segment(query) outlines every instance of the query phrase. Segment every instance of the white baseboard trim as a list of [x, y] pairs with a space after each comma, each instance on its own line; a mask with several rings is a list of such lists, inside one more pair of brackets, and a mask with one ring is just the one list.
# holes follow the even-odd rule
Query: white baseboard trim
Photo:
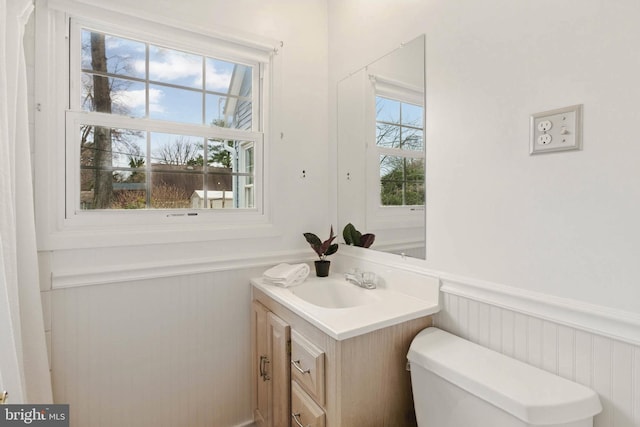
[[292, 263], [307, 262], [311, 259], [307, 251], [295, 251], [291, 252], [276, 252], [268, 254], [246, 254], [242, 257], [230, 258], [208, 258], [170, 263], [162, 262], [138, 263], [116, 266], [111, 266], [107, 268], [77, 269], [66, 271], [53, 271], [51, 275], [52, 289], [57, 289], [93, 285], [116, 283], [204, 273], [272, 266], [284, 262]]
[[450, 275], [441, 275], [441, 292], [455, 295], [496, 306], [520, 313], [614, 339], [636, 345], [640, 345], [640, 315], [633, 313], [583, 302], [477, 280], [457, 277]]

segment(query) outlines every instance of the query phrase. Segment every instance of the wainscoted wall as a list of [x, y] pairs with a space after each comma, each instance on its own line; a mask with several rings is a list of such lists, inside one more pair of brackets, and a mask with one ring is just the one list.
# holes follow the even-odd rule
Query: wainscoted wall
[[77, 427], [99, 426], [144, 427], [177, 426], [234, 426], [249, 425], [252, 418], [250, 399], [250, 278], [261, 274], [265, 267], [242, 269], [51, 290], [51, 361], [55, 403], [70, 403], [71, 425]]
[[[113, 282], [86, 286], [70, 286], [74, 281], [67, 277], [62, 283], [69, 287], [44, 290], [45, 316], [51, 338], [51, 363], [55, 402], [71, 404], [72, 427], [110, 426], [133, 427], [177, 426], [251, 426], [250, 379], [250, 278], [260, 275], [275, 259], [253, 259], [253, 266], [219, 265], [215, 271], [161, 276], [166, 269], [158, 269], [156, 278], [121, 280], [120, 275], [133, 277], [141, 271], [120, 272]], [[335, 258], [337, 270], [357, 266], [368, 270], [375, 262], [384, 278], [395, 268], [432, 277], [441, 277], [441, 312], [436, 315], [435, 325], [472, 341], [593, 388], [600, 396], [605, 410], [596, 418], [595, 427], [640, 427], [640, 320], [637, 316], [546, 296], [422, 269], [417, 261], [343, 246]], [[301, 253], [282, 256], [282, 262], [301, 262]], [[41, 267], [46, 271], [47, 257], [41, 254]]]
[[600, 395], [604, 410], [595, 420], [594, 427], [640, 427], [640, 346], [604, 335], [565, 325], [563, 321], [555, 322], [551, 319], [528, 314], [520, 310], [514, 310], [447, 292], [443, 286], [442, 299], [442, 311], [435, 317], [435, 326], [502, 353], [590, 387]]

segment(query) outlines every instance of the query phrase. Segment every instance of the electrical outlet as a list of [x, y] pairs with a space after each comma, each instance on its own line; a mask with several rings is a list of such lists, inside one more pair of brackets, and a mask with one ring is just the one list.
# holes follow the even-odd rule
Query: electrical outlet
[[582, 142], [582, 105], [575, 105], [569, 107], [533, 114], [530, 119], [530, 154], [537, 154], [541, 153], [580, 149]]
[[546, 133], [541, 135], [538, 137], [538, 144], [545, 145], [550, 144], [552, 141], [552, 137], [550, 134]]
[[549, 120], [541, 120], [538, 124], [538, 130], [542, 132], [549, 131], [552, 127], [552, 122]]

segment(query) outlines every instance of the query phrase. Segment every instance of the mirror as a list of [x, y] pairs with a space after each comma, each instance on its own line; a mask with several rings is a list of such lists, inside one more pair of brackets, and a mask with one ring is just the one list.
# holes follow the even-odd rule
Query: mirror
[[337, 86], [338, 182], [338, 229], [340, 234], [347, 223], [351, 223], [362, 233], [373, 233], [376, 237], [371, 249], [425, 259], [425, 146], [424, 142], [425, 104], [425, 38], [423, 34], [339, 81]]

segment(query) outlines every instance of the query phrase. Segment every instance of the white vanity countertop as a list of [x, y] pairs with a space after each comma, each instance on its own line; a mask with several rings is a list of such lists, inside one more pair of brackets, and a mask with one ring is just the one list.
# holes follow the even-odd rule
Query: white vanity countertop
[[[403, 277], [384, 277], [383, 283], [375, 289], [369, 290], [362, 289], [353, 284], [347, 282], [344, 286], [352, 286], [370, 296], [374, 301], [361, 305], [343, 308], [328, 308], [312, 304], [299, 297], [292, 292], [293, 288], [286, 288], [264, 283], [263, 278], [255, 278], [251, 280], [252, 285], [299, 316], [306, 320], [336, 340], [343, 340], [407, 321], [430, 315], [439, 311], [439, 280], [428, 276], [408, 277], [401, 275]], [[346, 282], [343, 274], [332, 274], [327, 278], [314, 277], [313, 273], [305, 281], [333, 281]], [[394, 282], [401, 279], [402, 283]]]

